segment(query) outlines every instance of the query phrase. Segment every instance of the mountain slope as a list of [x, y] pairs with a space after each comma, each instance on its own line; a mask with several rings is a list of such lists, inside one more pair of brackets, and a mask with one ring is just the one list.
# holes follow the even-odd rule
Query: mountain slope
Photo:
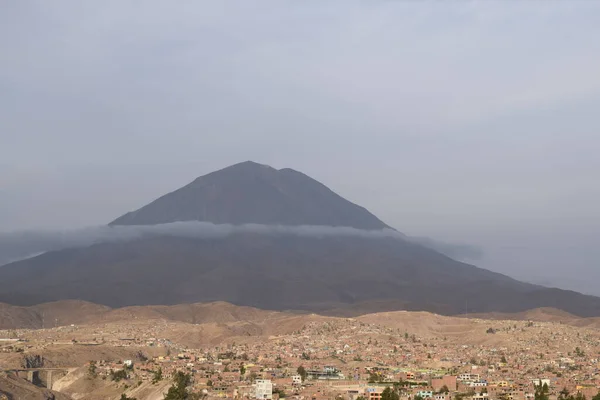
[[583, 316], [596, 316], [600, 308], [600, 299], [572, 292], [545, 288], [516, 281], [502, 275], [457, 262], [423, 247], [394, 239], [332, 238], [319, 238], [250, 234], [240, 234], [225, 238], [213, 239], [155, 238], [123, 243], [104, 243], [85, 248], [52, 252], [0, 268], [0, 301], [27, 305], [63, 299], [81, 299], [114, 307], [130, 305], [191, 303], [223, 300], [236, 304], [269, 309], [301, 309], [318, 311], [355, 306], [378, 300], [397, 300], [396, 307], [450, 314], [463, 313], [466, 301], [470, 311], [481, 312], [499, 311], [516, 312], [537, 307], [552, 306]]
[[362, 229], [381, 229], [389, 227], [365, 209], [344, 199], [317, 181], [299, 172], [289, 169], [277, 170], [271, 167], [251, 162], [243, 162], [198, 178], [191, 183], [154, 201], [146, 206], [117, 218], [111, 225], [149, 225], [180, 221], [203, 221], [215, 223], [245, 224], [250, 223], [273, 225], [311, 225], [344, 226]]

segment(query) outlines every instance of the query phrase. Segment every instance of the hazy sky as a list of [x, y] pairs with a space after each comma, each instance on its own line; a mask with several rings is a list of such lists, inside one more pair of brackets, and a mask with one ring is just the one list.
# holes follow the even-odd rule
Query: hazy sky
[[365, 206], [386, 222], [408, 234], [479, 245], [487, 252], [480, 265], [522, 278], [600, 294], [590, 276], [600, 277], [600, 90], [600, 2], [588, 1], [321, 1], [106, 1], [96, 2], [19, 0], [0, 4], [0, 231], [41, 228], [71, 228], [104, 223], [208, 172], [244, 160], [301, 170], [353, 201]]

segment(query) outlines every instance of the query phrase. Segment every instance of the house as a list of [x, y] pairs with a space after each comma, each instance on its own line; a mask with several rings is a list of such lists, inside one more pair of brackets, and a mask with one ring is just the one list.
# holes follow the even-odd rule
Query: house
[[544, 384], [550, 387], [551, 383], [550, 379], [544, 378], [536, 378], [538, 379], [533, 379], [532, 382], [535, 386], [543, 386]]
[[384, 389], [385, 388], [379, 387], [369, 387], [365, 390], [365, 394], [367, 398], [367, 400], [381, 400], [381, 396]]
[[302, 383], [302, 377], [299, 375], [294, 375], [290, 378], [292, 378], [292, 385], [296, 386], [300, 386]]
[[264, 399], [273, 400], [273, 385], [271, 381], [263, 379], [258, 379], [260, 380], [256, 380], [255, 387], [255, 399]]
[[433, 378], [431, 381], [431, 385], [434, 391], [438, 392], [445, 386], [451, 391], [456, 391], [457, 387], [457, 376], [446, 375], [440, 378]]

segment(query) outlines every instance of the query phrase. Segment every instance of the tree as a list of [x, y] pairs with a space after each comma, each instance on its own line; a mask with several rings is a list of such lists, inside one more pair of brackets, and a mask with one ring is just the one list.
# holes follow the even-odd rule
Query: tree
[[97, 372], [96, 361], [93, 360], [89, 362], [88, 371], [88, 376], [91, 378], [96, 378], [97, 376]]
[[191, 375], [178, 371], [174, 377], [174, 384], [169, 389], [167, 393], [164, 398], [164, 400], [189, 400], [191, 397], [186, 388], [191, 384]]
[[124, 393], [123, 393], [120, 398], [120, 400], [137, 400], [137, 399], [133, 397], [129, 397]]
[[114, 381], [118, 382], [125, 379], [128, 379], [128, 376], [126, 370], [122, 369], [117, 371], [110, 370], [109, 374], [112, 381]]
[[503, 363], [507, 363], [507, 360], [505, 356], [503, 355], [502, 354], [501, 361]]
[[600, 390], [596, 395], [592, 397], [592, 400], [600, 400]]
[[257, 376], [256, 372], [252, 371], [249, 377], [249, 379], [252, 383], [253, 382], [256, 380]]
[[156, 371], [154, 371], [154, 375], [152, 380], [152, 384], [156, 384], [157, 383], [163, 379], [162, 369], [160, 366], [159, 369]]
[[241, 363], [240, 366], [240, 375], [244, 375], [246, 371], [246, 369], [243, 363]]
[[381, 395], [381, 400], [399, 400], [399, 395], [388, 386], [388, 387], [385, 388]]
[[302, 365], [297, 368], [297, 372], [300, 376], [303, 382], [305, 381], [308, 375], [308, 374], [305, 368]]
[[535, 385], [535, 387], [534, 400], [549, 400], [549, 389], [548, 385], [545, 383], [542, 385]]
[[445, 393], [449, 393], [450, 392], [448, 387], [446, 386], [448, 385], [443, 385], [441, 389], [440, 389], [438, 393], [441, 394]]
[[569, 397], [570, 393], [566, 387], [564, 387], [559, 393], [558, 399], [561, 400], [569, 400], [570, 396]]
[[380, 375], [379, 373], [371, 372], [370, 373], [368, 382], [370, 383], [374, 383], [379, 382], [382, 380]]

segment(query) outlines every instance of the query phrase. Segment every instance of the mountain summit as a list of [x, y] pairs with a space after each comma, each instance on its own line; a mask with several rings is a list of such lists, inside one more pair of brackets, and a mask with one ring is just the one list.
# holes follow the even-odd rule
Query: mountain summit
[[136, 211], [130, 212], [114, 220], [110, 225], [150, 225], [182, 221], [203, 221], [218, 224], [244, 224], [251, 223], [271, 225], [318, 225], [350, 227], [369, 230], [390, 228], [367, 210], [341, 197], [319, 182], [300, 172], [287, 168], [278, 170], [269, 166], [247, 161], [223, 169], [198, 178], [184, 187], [163, 196]]

